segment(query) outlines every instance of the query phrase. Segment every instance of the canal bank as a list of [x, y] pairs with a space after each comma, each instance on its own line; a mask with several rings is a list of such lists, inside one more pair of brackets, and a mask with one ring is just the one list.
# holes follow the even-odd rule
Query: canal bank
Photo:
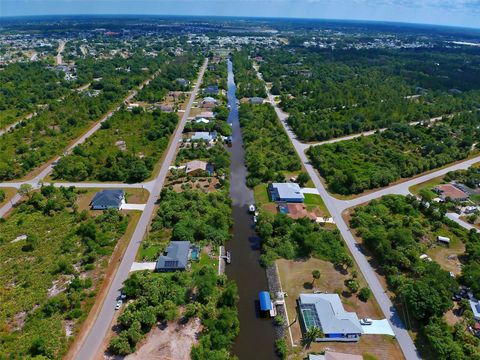
[[257, 359], [261, 360], [278, 359], [274, 351], [274, 324], [272, 319], [261, 319], [258, 314], [258, 299], [260, 291], [269, 289], [265, 270], [260, 264], [260, 240], [254, 230], [254, 225], [252, 217], [248, 212], [248, 205], [254, 203], [253, 191], [246, 186], [246, 178], [247, 172], [244, 161], [243, 141], [239, 122], [236, 95], [236, 89], [231, 61], [228, 60], [228, 102], [231, 108], [228, 120], [233, 129], [231, 153], [231, 175], [230, 194], [232, 201], [233, 237], [226, 247], [232, 254], [232, 263], [226, 267], [226, 271], [229, 278], [234, 280], [237, 284], [240, 298], [238, 306], [240, 325], [240, 331], [233, 348], [233, 352], [241, 360]]

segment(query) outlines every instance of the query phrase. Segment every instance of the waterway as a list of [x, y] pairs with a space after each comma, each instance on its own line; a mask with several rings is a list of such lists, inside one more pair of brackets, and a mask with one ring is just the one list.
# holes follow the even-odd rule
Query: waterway
[[243, 141], [239, 121], [236, 100], [236, 88], [231, 60], [228, 60], [228, 102], [231, 107], [228, 122], [232, 124], [233, 131], [231, 153], [231, 176], [230, 195], [232, 200], [233, 232], [233, 239], [227, 243], [227, 248], [232, 254], [232, 263], [226, 267], [227, 276], [237, 283], [240, 299], [238, 307], [240, 326], [240, 331], [233, 348], [233, 353], [241, 360], [263, 360], [278, 359], [274, 351], [274, 325], [272, 319], [263, 319], [258, 316], [258, 296], [260, 291], [269, 289], [265, 270], [259, 263], [260, 251], [260, 240], [254, 230], [254, 225], [252, 217], [248, 212], [248, 205], [254, 203], [253, 192], [246, 185], [246, 178], [247, 172], [244, 161], [244, 154]]

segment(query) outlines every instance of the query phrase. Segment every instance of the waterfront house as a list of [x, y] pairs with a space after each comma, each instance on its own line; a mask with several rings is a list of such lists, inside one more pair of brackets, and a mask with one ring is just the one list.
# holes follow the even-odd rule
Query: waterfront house
[[183, 271], [187, 268], [189, 252], [190, 250], [190, 241], [172, 241], [167, 248], [165, 253], [158, 258], [155, 268], [155, 271], [160, 272]]
[[271, 200], [276, 202], [281, 201], [285, 202], [304, 203], [304, 196], [301, 190], [299, 185], [295, 183], [269, 183], [269, 189]]
[[360, 337], [363, 333], [362, 327], [356, 313], [345, 311], [344, 307], [338, 294], [300, 294], [298, 302], [302, 322], [303, 332], [313, 327], [320, 329], [325, 336], [314, 341], [321, 342], [328, 341], [351, 342], [359, 341]]

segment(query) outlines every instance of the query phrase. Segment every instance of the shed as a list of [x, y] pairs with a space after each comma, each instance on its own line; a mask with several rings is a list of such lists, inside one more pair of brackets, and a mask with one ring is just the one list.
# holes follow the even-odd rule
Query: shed
[[125, 194], [123, 190], [119, 189], [107, 189], [96, 193], [90, 204], [92, 210], [104, 210], [113, 208], [120, 209], [122, 204], [125, 202]]
[[442, 236], [437, 236], [437, 240], [442, 243], [447, 244], [451, 243], [450, 242], [450, 238]]

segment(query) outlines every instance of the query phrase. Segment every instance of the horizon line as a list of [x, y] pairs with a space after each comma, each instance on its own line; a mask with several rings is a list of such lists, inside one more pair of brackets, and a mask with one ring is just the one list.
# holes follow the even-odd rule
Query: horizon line
[[86, 16], [99, 17], [103, 16], [116, 17], [133, 17], [137, 16], [142, 17], [179, 17], [202, 18], [222, 18], [245, 19], [268, 19], [273, 20], [277, 19], [286, 20], [304, 20], [327, 21], [352, 22], [365, 23], [383, 23], [405, 25], [416, 25], [434, 27], [453, 28], [458, 29], [475, 30], [480, 31], [480, 24], [478, 27], [440, 24], [408, 22], [401, 21], [387, 20], [348, 19], [330, 18], [297, 17], [281, 16], [246, 16], [224, 15], [217, 15], [173, 14], [125, 14], [121, 13], [117, 14], [113, 13], [98, 14], [84, 13], [78, 13], [74, 14], [47, 14], [25, 15], [0, 15], [0, 19], [47, 17], [65, 17]]

